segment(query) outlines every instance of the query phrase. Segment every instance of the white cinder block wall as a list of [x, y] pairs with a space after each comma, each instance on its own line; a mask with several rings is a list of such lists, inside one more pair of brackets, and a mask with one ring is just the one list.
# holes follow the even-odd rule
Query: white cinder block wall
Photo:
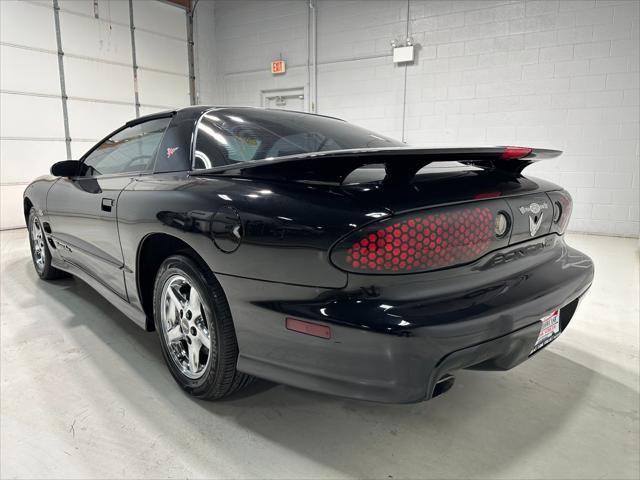
[[[575, 203], [571, 230], [637, 237], [639, 229], [639, 107], [640, 3], [636, 0], [474, 0], [470, 1], [416, 0], [357, 1], [318, 0], [317, 5], [317, 112], [338, 116], [378, 131], [415, 144], [491, 144], [528, 145], [565, 150], [563, 157], [528, 168], [527, 172], [560, 183], [572, 193]], [[200, 103], [260, 105], [262, 90], [303, 86], [309, 94], [308, 39], [308, 0], [274, 1], [219, 0], [201, 3], [196, 14], [196, 39], [199, 99]], [[408, 27], [409, 34], [419, 46], [418, 61], [406, 67], [392, 64], [390, 41], [404, 39]], [[281, 56], [288, 62], [286, 75], [271, 76], [268, 63]]]

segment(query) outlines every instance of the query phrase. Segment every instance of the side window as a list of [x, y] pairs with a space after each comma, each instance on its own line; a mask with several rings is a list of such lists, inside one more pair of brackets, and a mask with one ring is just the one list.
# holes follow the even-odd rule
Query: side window
[[198, 125], [196, 140], [196, 148], [192, 167], [194, 170], [205, 169], [252, 160], [262, 144], [262, 140], [251, 126], [244, 126], [241, 121], [237, 123], [229, 122], [225, 123], [222, 129], [219, 124], [219, 117], [213, 117], [205, 114]]
[[98, 176], [103, 175], [146, 171], [152, 169], [156, 153], [164, 132], [172, 118], [162, 118], [145, 122], [122, 130], [98, 146], [84, 161], [84, 176]]

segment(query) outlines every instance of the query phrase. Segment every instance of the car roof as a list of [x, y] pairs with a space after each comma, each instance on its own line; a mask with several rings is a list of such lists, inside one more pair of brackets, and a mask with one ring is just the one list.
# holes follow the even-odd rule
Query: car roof
[[248, 106], [226, 106], [204, 105], [194, 105], [171, 110], [165, 110], [141, 116], [127, 122], [125, 126], [131, 126], [151, 120], [159, 118], [165, 118], [173, 115], [179, 112], [184, 115], [198, 117], [204, 113], [211, 110], [222, 111], [226, 111], [230, 113], [239, 113], [243, 110], [249, 109], [254, 110], [269, 111], [281, 113], [288, 113], [309, 115], [333, 119], [345, 122], [345, 120], [337, 117], [309, 112], [290, 110], [277, 109], [264, 107]]
[[329, 118], [342, 121], [346, 121], [338, 117], [310, 112], [301, 111], [295, 110], [290, 110], [271, 108], [266, 107], [246, 106], [208, 106], [208, 109], [223, 110], [232, 112], [237, 111], [248, 110], [257, 110], [274, 112], [291, 113], [308, 115]]

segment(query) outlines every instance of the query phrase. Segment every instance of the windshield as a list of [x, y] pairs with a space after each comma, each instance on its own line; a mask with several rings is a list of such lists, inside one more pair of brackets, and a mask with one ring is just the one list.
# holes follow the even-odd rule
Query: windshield
[[400, 142], [333, 118], [288, 111], [243, 108], [229, 109], [211, 109], [202, 116], [197, 126], [193, 170], [206, 169], [238, 163], [308, 153], [337, 150], [367, 148], [402, 147], [407, 145]]

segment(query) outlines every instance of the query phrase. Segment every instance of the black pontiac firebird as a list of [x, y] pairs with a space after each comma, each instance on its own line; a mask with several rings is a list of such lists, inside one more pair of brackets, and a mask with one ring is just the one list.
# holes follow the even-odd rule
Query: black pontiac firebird
[[23, 195], [34, 267], [43, 280], [71, 273], [87, 282], [141, 327], [158, 333], [166, 363], [181, 388], [200, 398], [220, 398], [233, 393], [257, 377], [322, 392], [384, 402], [413, 402], [431, 398], [449, 389], [456, 369], [506, 370], [540, 351], [566, 328], [594, 276], [592, 260], [566, 244], [563, 236], [571, 211], [571, 196], [556, 184], [520, 175], [528, 163], [560, 155], [559, 151], [514, 147], [417, 149], [331, 117], [266, 109], [198, 106], [137, 118], [110, 134], [78, 160], [54, 163], [50, 175], [33, 181]]

